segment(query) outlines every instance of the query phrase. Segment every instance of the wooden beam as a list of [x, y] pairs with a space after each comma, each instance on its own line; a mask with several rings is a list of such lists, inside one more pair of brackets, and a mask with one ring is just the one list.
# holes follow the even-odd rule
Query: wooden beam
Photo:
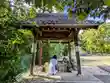
[[62, 32], [63, 33], [59, 32], [58, 33], [54, 32], [49, 32], [51, 33], [47, 32], [43, 32], [41, 37], [40, 35], [39, 38], [64, 38], [68, 37], [68, 34], [70, 33], [66, 33]]
[[49, 27], [62, 28], [75, 28], [86, 29], [87, 27], [87, 29], [91, 28], [98, 29], [96, 28], [100, 25], [96, 24], [48, 24], [44, 25], [38, 25], [41, 27]]
[[[58, 41], [60, 42], [56, 41], [57, 42], [53, 41], [55, 42], [50, 41], [50, 43], [59, 43], [68, 44], [70, 42], [66, 41], [62, 42]], [[48, 43], [44, 41], [43, 41], [43, 43]]]
[[[43, 25], [39, 26], [39, 27], [44, 29], [44, 30], [48, 29], [49, 30], [70, 30], [69, 26], [68, 28], [62, 27], [64, 28], [60, 28], [52, 26], [41, 26]], [[51, 25], [51, 24], [50, 23], [50, 25]]]
[[[100, 24], [46, 24], [44, 25], [39, 25], [40, 28], [45, 27], [49, 27], [62, 28], [75, 28], [86, 29], [90, 29], [88, 28], [92, 29], [90, 28], [97, 29], [99, 25]], [[29, 24], [22, 24], [22, 26], [21, 24], [22, 28], [26, 28], [30, 29], [34, 27], [35, 27], [35, 25]]]
[[42, 32], [64, 32], [67, 33], [65, 32], [69, 33], [69, 31], [67, 30], [42, 30]]
[[74, 38], [70, 38], [66, 37], [67, 38], [63, 37], [65, 38], [57, 38], [53, 37], [55, 38], [51, 38], [47, 37], [47, 38], [42, 37], [41, 39], [41, 37], [37, 40], [68, 40], [69, 41], [73, 39]]

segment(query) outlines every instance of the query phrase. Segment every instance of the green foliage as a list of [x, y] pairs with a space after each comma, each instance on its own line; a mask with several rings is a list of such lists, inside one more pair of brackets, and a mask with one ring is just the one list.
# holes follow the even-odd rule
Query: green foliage
[[64, 47], [64, 45], [60, 43], [55, 44], [57, 43], [51, 43], [50, 46], [50, 55], [55, 55], [60, 56], [63, 51]]
[[17, 14], [15, 15], [9, 6], [5, 4], [1, 4], [3, 5], [0, 5], [0, 11], [1, 9], [0, 14], [0, 83], [11, 83], [15, 80], [15, 76], [22, 72], [23, 70], [24, 72], [24, 69], [22, 65], [21, 64], [22, 57], [20, 56], [29, 55], [31, 52], [30, 51], [32, 39], [33, 37], [32, 38], [32, 33], [28, 30], [20, 30], [16, 29], [17, 24], [16, 23], [16, 22], [24, 19], [25, 18], [19, 18], [19, 17], [21, 13], [18, 16]]
[[64, 45], [60, 43], [55, 44], [57, 43], [48, 43], [50, 42], [46, 43], [43, 45], [43, 63], [48, 62], [53, 55], [57, 55], [58, 57], [62, 55], [65, 45]]
[[36, 16], [36, 9], [33, 7], [32, 6], [29, 10], [29, 18], [35, 18]]
[[[110, 8], [109, 9], [110, 4], [109, 6], [110, 1], [108, 0], [90, 0], [92, 1], [88, 0], [67, 0], [69, 1], [65, 0], [50, 0], [52, 1], [48, 0], [14, 0], [14, 6], [12, 6], [16, 9], [14, 9], [14, 13], [20, 14], [21, 13], [22, 13], [20, 17], [19, 15], [19, 18], [23, 18], [21, 19], [28, 17], [27, 11], [28, 9], [28, 11], [33, 10], [33, 12], [30, 12], [34, 14], [35, 8], [35, 6], [37, 10], [38, 8], [44, 12], [45, 11], [49, 11], [47, 12], [55, 10], [54, 9], [54, 8], [59, 11], [63, 11], [64, 10], [64, 6], [67, 5], [67, 6], [71, 6], [71, 8], [69, 10], [69, 15], [73, 15], [75, 12], [75, 15], [77, 15], [79, 20], [80, 18], [81, 20], [85, 18], [86, 16], [87, 18], [88, 13], [89, 15], [91, 11], [94, 10], [95, 10], [94, 15], [92, 12], [91, 16], [101, 16], [99, 15], [104, 13], [105, 14], [105, 18], [108, 16]], [[24, 7], [24, 3], [26, 3], [33, 6], [32, 7], [31, 10], [29, 7], [25, 6]], [[72, 10], [75, 6], [76, 10], [74, 13]], [[103, 5], [107, 5], [108, 6], [107, 8], [103, 8]], [[0, 2], [2, 3], [6, 2], [5, 0], [3, 1]], [[9, 0], [7, 0], [7, 3], [10, 4]], [[76, 5], [73, 4], [76, 2]], [[97, 13], [101, 12], [100, 13], [100, 14]]]
[[67, 56], [68, 54], [68, 48], [67, 43], [65, 46], [64, 44], [64, 48], [63, 52], [62, 52], [64, 56]]
[[102, 52], [103, 53], [104, 52], [109, 53], [110, 51], [110, 38], [109, 40], [110, 36], [110, 24], [103, 24], [97, 29], [99, 30], [95, 30], [93, 29], [84, 31], [81, 35], [82, 47], [83, 48], [87, 50], [87, 51], [94, 52]]
[[46, 42], [43, 46], [43, 63], [48, 62], [50, 58], [49, 53], [49, 47], [50, 49], [49, 41], [47, 44]]
[[108, 6], [110, 6], [110, 1], [108, 0], [104, 0], [105, 4]]
[[1, 42], [0, 47], [0, 55], [1, 53], [0, 58], [0, 64], [1, 62], [0, 67], [0, 78], [1, 76], [0, 80], [2, 81], [6, 81], [5, 82], [10, 80], [14, 78], [16, 75], [22, 71], [23, 71], [22, 68], [21, 63], [20, 65], [21, 61], [20, 57], [25, 55], [26, 53], [27, 55], [30, 54], [30, 48], [29, 50], [30, 46], [29, 43], [30, 43], [29, 39], [23, 35], [24, 34], [15, 29], [10, 28], [10, 26], [7, 27], [10, 29], [4, 29], [0, 30], [1, 34], [0, 32], [1, 35], [0, 36], [3, 38], [0, 38], [1, 39], [0, 44]]
[[[88, 13], [89, 15], [91, 11], [94, 10], [95, 10], [94, 14], [90, 15], [93, 16], [101, 16], [97, 14], [100, 12], [102, 12], [105, 14], [106, 17], [109, 13], [109, 10], [110, 10], [109, 5], [110, 7], [110, 1], [108, 0], [90, 0], [92, 1], [88, 0], [67, 0], [69, 1], [65, 0], [50, 0], [52, 1], [48, 0], [25, 0], [26, 2], [26, 3], [30, 4], [30, 3], [34, 4], [36, 8], [39, 8], [44, 11], [54, 10], [53, 7], [57, 9], [55, 10], [62, 11], [64, 10], [64, 6], [71, 6], [71, 8], [69, 10], [69, 15], [74, 15], [74, 14], [78, 16], [77, 20], [78, 19], [82, 19], [80, 20], [85, 19], [86, 16], [87, 18]], [[103, 5], [107, 5], [109, 7], [103, 10], [101, 9], [103, 9]], [[76, 11], [73, 12], [72, 10], [74, 9], [74, 7]], [[108, 11], [108, 12], [105, 12], [105, 10]], [[100, 11], [99, 10], [100, 8]]]
[[2, 81], [6, 81], [5, 82], [10, 80], [14, 78], [16, 75], [22, 71], [22, 68], [20, 64], [21, 60], [20, 57], [26, 53], [29, 54], [29, 52], [30, 54], [29, 49], [30, 51], [29, 46], [30, 48], [29, 44], [29, 40], [23, 35], [24, 34], [18, 31], [19, 30], [14, 29], [9, 26], [7, 27], [10, 29], [4, 29], [0, 30], [1, 34], [0, 32], [0, 36], [3, 38], [0, 38], [1, 41], [0, 42], [1, 43], [0, 46], [0, 55], [1, 53], [0, 58], [1, 60], [0, 61], [1, 65], [0, 63], [0, 78], [1, 76], [0, 80]]

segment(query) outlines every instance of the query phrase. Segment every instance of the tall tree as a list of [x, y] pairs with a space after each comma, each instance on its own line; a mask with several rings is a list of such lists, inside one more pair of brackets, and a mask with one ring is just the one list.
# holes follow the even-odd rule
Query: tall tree
[[[69, 14], [73, 14], [74, 13], [80, 18], [84, 17], [82, 18], [84, 18], [89, 14], [91, 13], [92, 16], [99, 16], [103, 14], [104, 14], [105, 19], [107, 16], [108, 16], [110, 8], [110, 1], [108, 0], [90, 0], [92, 1], [88, 0], [67, 0], [69, 1], [65, 0], [50, 0], [52, 1], [48, 0], [26, 0], [24, 1], [29, 4], [33, 4], [37, 7], [35, 8], [41, 8], [46, 10], [47, 8], [47, 10], [50, 9], [51, 9], [52, 11], [53, 7], [57, 9], [58, 10], [63, 11], [65, 6], [69, 6], [69, 11], [68, 9], [69, 13]], [[95, 12], [93, 13], [92, 11], [94, 10]], [[107, 7], [102, 7], [105, 6]]]
[[98, 30], [91, 29], [93, 30], [87, 30], [85, 31], [81, 34], [82, 48], [86, 49], [88, 51], [93, 52], [97, 52], [104, 53], [102, 52], [107, 53], [109, 53], [110, 51], [110, 27], [109, 29], [110, 25], [110, 24], [104, 24], [100, 25], [100, 26]]
[[[16, 3], [19, 2], [23, 2], [17, 5], [28, 3], [27, 4], [31, 6], [34, 5], [34, 8], [35, 6], [38, 10], [40, 7], [40, 10], [44, 11], [42, 12], [47, 11], [52, 12], [52, 10], [56, 9], [58, 12], [58, 10], [63, 11], [65, 6], [69, 6], [69, 10], [68, 10], [70, 15], [75, 13], [78, 17], [79, 18], [84, 18], [89, 14], [91, 13], [91, 16], [99, 16], [104, 15], [104, 19], [105, 18], [109, 16], [110, 6], [110, 1], [108, 0], [90, 0], [92, 1], [88, 0], [67, 0], [69, 1], [65, 0], [14, 0], [12, 1]], [[0, 3], [1, 5], [6, 2], [9, 2], [9, 0], [3, 0], [3, 1], [1, 0]], [[91, 12], [94, 10], [96, 12]], [[14, 7], [16, 7], [15, 5]], [[24, 8], [23, 6], [22, 8]]]
[[[22, 15], [23, 13], [24, 12], [17, 14], [18, 13], [13, 13], [13, 11], [10, 6], [10, 4], [8, 0], [6, 0], [4, 3], [0, 4], [0, 11], [1, 9], [0, 14], [0, 83], [9, 83], [15, 80], [16, 75], [19, 75], [17, 74], [21, 72], [25, 69], [22, 69], [21, 65], [20, 61], [21, 63], [21, 58], [19, 58], [23, 55], [27, 55], [31, 53], [30, 51], [32, 39], [29, 38], [32, 38], [32, 36], [30, 32], [31, 31], [26, 30], [26, 31], [16, 29], [18, 24], [16, 22], [26, 19], [25, 13], [24, 15]], [[19, 7], [20, 8], [15, 7], [16, 11], [18, 9], [22, 9], [22, 6], [21, 8]], [[26, 11], [28, 12], [27, 16], [29, 14], [30, 16], [30, 11]], [[24, 8], [23, 10], [25, 10]], [[21, 10], [19, 11], [21, 12]], [[32, 17], [32, 14], [31, 15]]]

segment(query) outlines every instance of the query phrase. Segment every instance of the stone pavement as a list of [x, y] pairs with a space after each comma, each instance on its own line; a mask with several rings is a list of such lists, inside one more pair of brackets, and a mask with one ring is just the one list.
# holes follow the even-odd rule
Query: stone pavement
[[110, 75], [110, 73], [96, 66], [83, 66], [82, 68], [82, 72], [85, 71], [83, 72], [87, 72], [93, 75]]
[[100, 68], [110, 73], [110, 66], [109, 66], [103, 65], [105, 66], [97, 66]]
[[73, 83], [110, 83], [110, 73], [107, 72], [97, 67], [95, 67], [83, 66], [82, 69], [82, 75], [80, 76], [76, 76], [76, 72], [70, 73], [61, 73], [57, 75], [60, 75], [62, 78], [61, 82], [62, 81], [71, 81], [71, 83], [72, 83], [73, 80]]
[[89, 66], [83, 66], [82, 69], [82, 75], [78, 76], [76, 76], [77, 72], [78, 71], [74, 71], [71, 73], [56, 73], [58, 74], [53, 77], [58, 77], [61, 79], [54, 80], [56, 79], [52, 80], [41, 80], [38, 82], [38, 79], [31, 80], [30, 82], [24, 82], [26, 83], [110, 83], [110, 73], [103, 70], [98, 67], [95, 67], [91, 66], [93, 67]]

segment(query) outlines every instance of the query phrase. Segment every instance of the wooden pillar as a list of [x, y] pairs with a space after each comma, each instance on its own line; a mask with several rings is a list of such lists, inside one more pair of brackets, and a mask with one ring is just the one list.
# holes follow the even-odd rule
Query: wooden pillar
[[72, 44], [68, 43], [68, 47], [69, 57], [69, 61], [71, 66], [73, 70], [75, 70], [75, 66], [73, 61], [71, 60], [73, 60], [71, 56], [71, 45]]
[[39, 64], [41, 67], [42, 63], [42, 46], [40, 49], [40, 60]]
[[39, 63], [39, 41], [37, 41], [37, 45], [36, 50], [37, 50], [36, 55], [35, 65], [38, 65]]
[[75, 28], [74, 33], [75, 33], [74, 36], [75, 49], [75, 54], [76, 52], [75, 56], [76, 54], [77, 66], [77, 71], [78, 71], [77, 75], [81, 74], [81, 68], [80, 59], [79, 50], [78, 37], [79, 29]]
[[41, 67], [42, 63], [42, 42], [40, 42], [40, 48], [39, 52], [40, 50], [39, 54], [40, 52], [39, 57], [39, 64]]
[[34, 40], [32, 46], [32, 56], [30, 69], [30, 75], [34, 75], [33, 71], [35, 63], [36, 51], [36, 45], [37, 39], [36, 35], [36, 31], [35, 27], [32, 31], [34, 38]]
[[71, 62], [71, 47], [70, 43], [68, 43], [68, 48], [69, 58], [70, 64]]

